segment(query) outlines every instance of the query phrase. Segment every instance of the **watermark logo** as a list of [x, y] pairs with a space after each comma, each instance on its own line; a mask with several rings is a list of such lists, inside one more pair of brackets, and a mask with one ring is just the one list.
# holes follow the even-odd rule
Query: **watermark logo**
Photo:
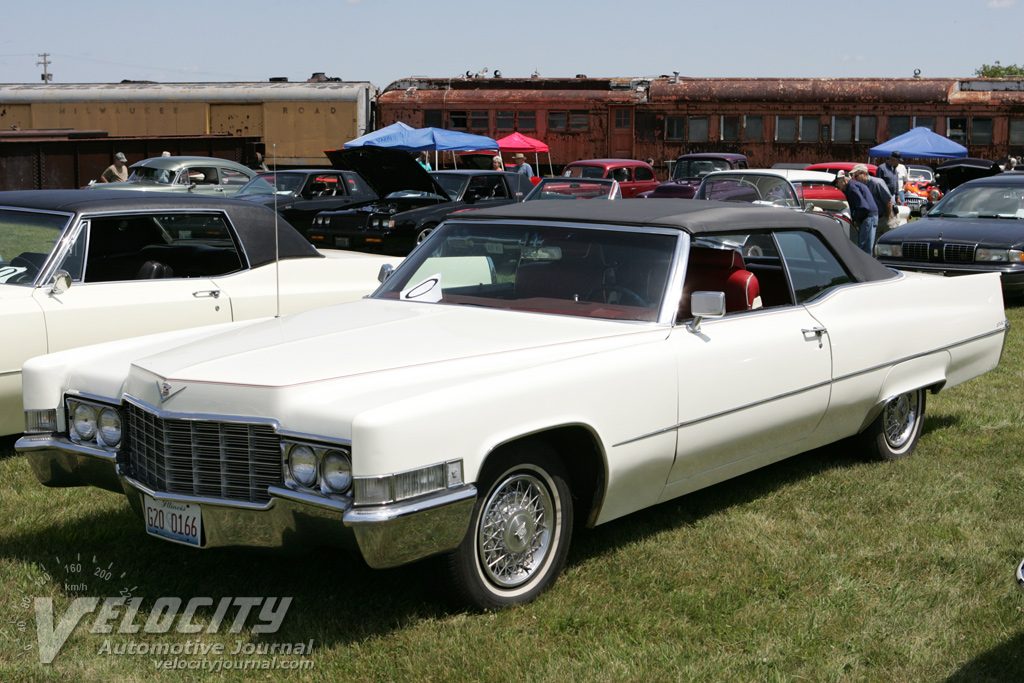
[[292, 601], [291, 597], [277, 598], [241, 597], [220, 599], [210, 623], [206, 626], [192, 621], [198, 608], [214, 606], [215, 600], [207, 597], [191, 598], [182, 609], [183, 599], [175, 597], [161, 597], [155, 601], [143, 623], [139, 624], [139, 615], [145, 598], [112, 598], [84, 597], [76, 598], [58, 620], [54, 613], [52, 598], [36, 597], [34, 603], [40, 663], [51, 663], [63, 647], [67, 639], [86, 615], [95, 614], [89, 632], [95, 634], [110, 634], [117, 626], [117, 634], [165, 634], [173, 630], [184, 635], [202, 632], [215, 635], [232, 616], [229, 633], [240, 633], [254, 614], [252, 629], [253, 633], [274, 633], [278, 631]]

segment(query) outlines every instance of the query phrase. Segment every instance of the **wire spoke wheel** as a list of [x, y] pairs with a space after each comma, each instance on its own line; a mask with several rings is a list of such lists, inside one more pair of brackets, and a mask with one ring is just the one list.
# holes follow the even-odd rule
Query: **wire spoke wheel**
[[528, 580], [544, 562], [550, 550], [552, 530], [548, 527], [552, 518], [553, 502], [545, 486], [535, 476], [520, 474], [505, 480], [485, 504], [478, 542], [481, 563], [489, 579], [501, 587], [514, 587]]
[[887, 403], [883, 410], [882, 417], [885, 437], [889, 445], [896, 450], [903, 447], [913, 435], [919, 412], [918, 391], [899, 396]]
[[544, 441], [532, 440], [510, 446], [502, 453], [496, 454], [482, 472], [478, 484], [479, 496], [474, 507], [470, 525], [460, 545], [447, 558], [448, 587], [457, 602], [478, 610], [488, 610], [528, 603], [554, 583], [565, 564], [571, 539], [574, 513], [571, 492], [564, 464], [555, 451]]

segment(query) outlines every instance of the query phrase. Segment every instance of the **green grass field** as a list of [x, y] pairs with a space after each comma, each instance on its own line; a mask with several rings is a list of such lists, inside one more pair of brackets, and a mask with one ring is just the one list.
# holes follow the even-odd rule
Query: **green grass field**
[[[94, 489], [46, 489], [37, 483], [24, 459], [13, 453], [13, 439], [0, 442], [0, 675], [3, 681], [299, 680], [316, 681], [1024, 681], [1024, 597], [1013, 581], [1014, 564], [1024, 556], [1024, 402], [1024, 307], [1008, 310], [1012, 327], [1001, 367], [992, 373], [929, 399], [924, 433], [914, 456], [896, 463], [868, 463], [841, 446], [816, 451], [576, 535], [563, 578], [533, 604], [495, 614], [470, 614], [451, 610], [444, 601], [437, 575], [429, 564], [378, 572], [343, 554], [318, 549], [301, 556], [234, 550], [196, 551], [150, 538], [121, 496]], [[95, 615], [86, 616], [50, 666], [38, 662], [35, 619], [25, 599], [50, 596], [58, 619], [77, 596], [117, 596], [122, 588], [145, 598], [140, 625], [158, 597], [290, 596], [294, 599], [280, 633], [162, 633], [117, 634], [92, 633]], [[315, 641], [311, 656], [280, 656], [275, 663], [312, 662], [312, 668], [293, 670], [163, 671], [153, 663], [162, 657], [112, 653], [110, 645], [222, 644], [228, 654], [242, 644], [305, 643]], [[213, 608], [198, 611], [195, 623], [207, 625]], [[203, 657], [183, 654], [186, 665]]]

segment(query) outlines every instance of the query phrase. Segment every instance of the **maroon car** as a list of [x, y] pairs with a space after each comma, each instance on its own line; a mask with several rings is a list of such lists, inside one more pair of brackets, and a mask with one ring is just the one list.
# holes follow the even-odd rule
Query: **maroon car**
[[679, 156], [674, 165], [671, 179], [649, 191], [635, 195], [644, 198], [692, 198], [700, 184], [703, 177], [711, 172], [716, 171], [748, 168], [747, 159], [744, 154], [728, 153], [696, 153]]
[[565, 177], [595, 179], [603, 178], [617, 181], [624, 198], [634, 197], [643, 192], [651, 190], [659, 186], [652, 165], [642, 161], [626, 159], [591, 159], [571, 162], [565, 168], [561, 176]]

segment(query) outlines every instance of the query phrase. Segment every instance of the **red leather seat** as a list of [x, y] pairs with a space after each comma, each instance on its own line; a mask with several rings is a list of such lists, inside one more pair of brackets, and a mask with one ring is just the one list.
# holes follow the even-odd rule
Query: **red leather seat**
[[679, 320], [691, 318], [690, 299], [693, 292], [700, 291], [725, 292], [726, 312], [745, 311], [760, 307], [760, 288], [756, 277], [745, 268], [742, 257], [738, 251], [730, 249], [716, 249], [693, 247], [690, 252], [680, 309]]

